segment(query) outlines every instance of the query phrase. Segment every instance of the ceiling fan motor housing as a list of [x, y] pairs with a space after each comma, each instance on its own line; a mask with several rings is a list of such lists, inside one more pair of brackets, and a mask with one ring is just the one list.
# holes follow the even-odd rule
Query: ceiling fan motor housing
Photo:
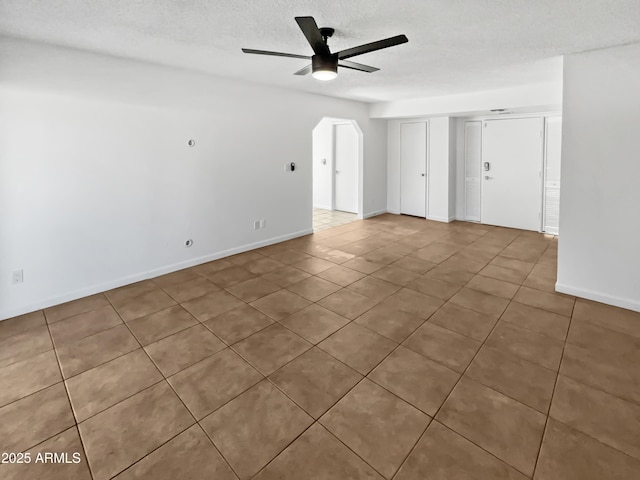
[[322, 56], [317, 54], [312, 56], [312, 72], [321, 71], [331, 71], [337, 73], [338, 61], [338, 54], [332, 54], [328, 56]]

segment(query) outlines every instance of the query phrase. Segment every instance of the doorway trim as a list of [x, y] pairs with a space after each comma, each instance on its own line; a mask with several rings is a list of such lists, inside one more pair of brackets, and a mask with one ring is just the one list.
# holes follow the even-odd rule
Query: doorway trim
[[[335, 135], [335, 125], [343, 124], [349, 124], [354, 127], [358, 137], [357, 181], [357, 212], [356, 214], [358, 219], [363, 219], [364, 205], [363, 195], [364, 187], [364, 137], [363, 132], [358, 123], [355, 119], [332, 117], [327, 116], [320, 119], [316, 124], [312, 131], [312, 146], [313, 144], [313, 132], [321, 123], [326, 121], [330, 122], [331, 128], [331, 208], [335, 211], [335, 150], [336, 146]], [[312, 206], [313, 207], [313, 164], [320, 159], [313, 158], [313, 147], [312, 150], [312, 182], [311, 186]], [[313, 216], [313, 208], [309, 215]]]

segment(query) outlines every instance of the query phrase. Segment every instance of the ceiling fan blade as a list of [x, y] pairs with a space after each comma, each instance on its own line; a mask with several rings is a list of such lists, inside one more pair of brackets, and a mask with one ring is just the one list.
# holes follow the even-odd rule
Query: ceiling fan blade
[[399, 35], [393, 37], [362, 45], [341, 51], [337, 53], [339, 59], [342, 60], [355, 56], [390, 47], [408, 42], [406, 35]]
[[320, 55], [329, 55], [330, 53], [329, 49], [323, 39], [319, 29], [313, 17], [308, 16], [306, 17], [295, 17], [295, 19], [303, 33], [307, 39], [315, 54]]
[[260, 50], [242, 48], [243, 53], [254, 54], [276, 56], [305, 59], [310, 59], [311, 57], [309, 56], [294, 54], [285, 53]]
[[339, 60], [338, 66], [350, 69], [371, 73], [379, 70], [379, 68], [369, 66], [354, 62], [345, 60]]
[[309, 65], [295, 72], [294, 75], [305, 75], [309, 74], [312, 70], [312, 65]]

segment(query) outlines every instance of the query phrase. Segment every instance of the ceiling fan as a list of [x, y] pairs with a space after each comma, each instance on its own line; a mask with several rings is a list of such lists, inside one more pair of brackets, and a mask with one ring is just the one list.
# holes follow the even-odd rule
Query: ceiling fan
[[313, 50], [314, 55], [310, 56], [242, 48], [243, 53], [288, 57], [304, 59], [311, 59], [311, 64], [297, 71], [293, 75], [305, 75], [311, 72], [313, 77], [319, 80], [330, 80], [337, 77], [337, 67], [341, 67], [369, 73], [378, 71], [378, 68], [373, 67], [346, 60], [348, 58], [408, 42], [406, 35], [400, 35], [351, 48], [335, 53], [331, 52], [327, 43], [328, 39], [332, 36], [335, 30], [327, 27], [319, 28], [312, 16], [294, 17]]

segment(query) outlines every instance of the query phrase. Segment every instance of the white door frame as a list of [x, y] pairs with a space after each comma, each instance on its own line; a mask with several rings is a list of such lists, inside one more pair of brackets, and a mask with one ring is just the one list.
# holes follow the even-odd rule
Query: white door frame
[[[321, 122], [327, 121], [333, 124], [343, 124], [348, 123], [353, 125], [357, 133], [358, 137], [357, 192], [358, 203], [357, 218], [364, 219], [364, 203], [363, 199], [364, 185], [364, 139], [363, 132], [356, 120], [352, 119], [332, 117], [323, 117], [316, 122], [313, 130], [318, 127]], [[331, 145], [332, 154], [331, 163], [332, 172], [331, 189], [331, 208], [335, 210], [335, 139], [334, 130], [332, 124]], [[312, 179], [311, 190], [311, 196], [313, 199], [313, 181]], [[310, 213], [313, 215], [313, 208]], [[313, 143], [313, 134], [312, 141]]]
[[398, 129], [400, 137], [398, 144], [399, 173], [398, 177], [400, 197], [399, 200], [399, 212], [402, 213], [402, 139], [401, 137], [402, 125], [416, 123], [425, 124], [426, 134], [426, 144], [425, 148], [426, 152], [425, 165], [425, 218], [429, 219], [429, 203], [430, 181], [430, 130], [429, 126], [430, 126], [429, 120], [423, 119], [425, 120], [400, 121]]

